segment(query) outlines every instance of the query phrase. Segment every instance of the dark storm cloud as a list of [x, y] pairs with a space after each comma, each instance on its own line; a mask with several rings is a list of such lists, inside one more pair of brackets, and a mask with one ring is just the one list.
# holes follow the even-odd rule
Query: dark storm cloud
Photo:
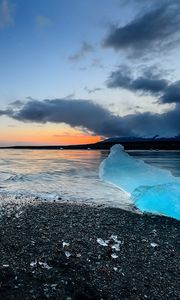
[[84, 129], [95, 133], [96, 134], [108, 137], [113, 136], [130, 136], [134, 135], [143, 136], [147, 136], [157, 134], [165, 136], [179, 134], [180, 130], [179, 114], [180, 112], [180, 105], [176, 105], [173, 110], [160, 114], [151, 113], [147, 112], [130, 114], [123, 117], [115, 115], [107, 109], [89, 100], [73, 100], [57, 99], [49, 100], [48, 99], [41, 101], [31, 100], [18, 110], [13, 110], [0, 111], [0, 115], [6, 115], [19, 121], [26, 122], [47, 123], [45, 122], [60, 123], [66, 123], [73, 127], [80, 127]]
[[118, 68], [120, 69], [111, 73], [107, 82], [107, 87], [112, 88], [121, 88], [126, 89], [130, 91], [137, 92], [144, 94], [148, 94], [158, 96], [159, 103], [180, 103], [180, 81], [173, 82], [173, 83], [163, 78], [157, 73], [153, 73], [151, 69], [145, 69], [142, 75], [136, 77], [132, 74], [127, 66]]
[[[131, 55], [137, 56], [146, 54], [152, 51], [157, 51], [157, 52], [166, 50], [172, 47], [174, 47], [175, 43], [179, 42], [180, 18], [180, 2], [175, 0], [173, 1], [166, 1], [161, 2], [162, 6], [155, 7], [152, 2], [153, 8], [138, 16], [129, 23], [123, 26], [113, 26], [108, 35], [105, 39], [103, 43], [104, 47], [111, 47], [117, 50], [124, 50], [129, 51]], [[156, 1], [156, 5], [158, 5], [160, 1]]]
[[86, 55], [94, 50], [93, 46], [86, 42], [83, 42], [82, 46], [81, 47], [78, 52], [70, 56], [69, 55], [69, 60], [72, 62], [76, 62], [85, 57]]

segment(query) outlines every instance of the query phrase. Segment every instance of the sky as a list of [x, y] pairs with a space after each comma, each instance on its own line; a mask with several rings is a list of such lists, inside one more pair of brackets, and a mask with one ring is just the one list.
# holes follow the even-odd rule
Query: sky
[[180, 134], [180, 0], [37, 0], [0, 0], [0, 146], [19, 145], [59, 145], [91, 143], [107, 138], [117, 136], [134, 136], [149, 137], [157, 134], [161, 136], [174, 136]]

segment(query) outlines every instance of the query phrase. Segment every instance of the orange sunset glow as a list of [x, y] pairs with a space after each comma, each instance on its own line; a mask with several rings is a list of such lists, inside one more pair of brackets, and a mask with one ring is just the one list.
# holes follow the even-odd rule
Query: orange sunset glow
[[83, 135], [79, 136], [75, 136], [71, 135], [73, 136], [62, 136], [58, 138], [59, 137], [43, 136], [27, 136], [29, 137], [21, 136], [21, 138], [19, 140], [18, 137], [14, 138], [10, 138], [12, 137], [2, 139], [3, 142], [7, 144], [16, 145], [16, 144], [43, 145], [68, 145], [85, 144], [89, 144], [98, 142], [102, 140], [102, 138], [98, 136], [87, 136]]
[[23, 128], [21, 127], [9, 127], [0, 134], [0, 138], [3, 143], [9, 145], [65, 145], [86, 144], [95, 143], [101, 141], [103, 138], [100, 136], [87, 134], [79, 130], [64, 127], [64, 128], [59, 130], [54, 126], [35, 127], [33, 128], [29, 127], [25, 124]]

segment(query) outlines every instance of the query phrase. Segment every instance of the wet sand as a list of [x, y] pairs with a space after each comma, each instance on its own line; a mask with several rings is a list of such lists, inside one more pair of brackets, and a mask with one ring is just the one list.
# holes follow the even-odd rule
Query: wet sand
[[68, 300], [73, 299], [85, 300], [90, 299], [122, 299], [153, 299], [178, 299], [179, 271], [179, 221], [169, 218], [145, 214], [141, 215], [115, 208], [97, 207], [56, 202], [52, 203], [38, 202], [30, 205], [5, 207], [0, 218], [0, 299], [4, 300], [9, 299], [64, 299]]

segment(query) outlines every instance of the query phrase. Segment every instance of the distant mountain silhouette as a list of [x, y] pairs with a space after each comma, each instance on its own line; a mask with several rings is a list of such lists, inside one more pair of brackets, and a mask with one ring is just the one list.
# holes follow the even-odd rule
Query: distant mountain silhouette
[[176, 136], [172, 137], [160, 137], [158, 134], [152, 137], [136, 137], [132, 136], [128, 137], [114, 137], [106, 139], [103, 141], [101, 142], [106, 143], [116, 143], [127, 142], [144, 141], [149, 141], [147, 142], [154, 141], [180, 141], [180, 134]]

